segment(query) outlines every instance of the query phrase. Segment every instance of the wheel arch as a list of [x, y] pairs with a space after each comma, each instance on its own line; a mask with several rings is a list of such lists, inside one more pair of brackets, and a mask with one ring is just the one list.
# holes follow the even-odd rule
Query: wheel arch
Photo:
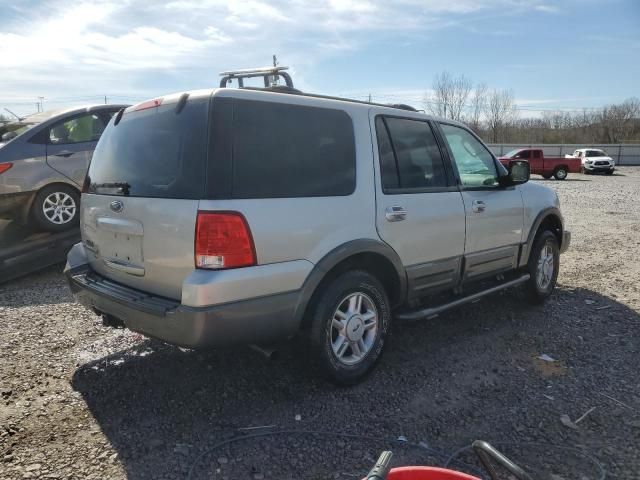
[[539, 233], [545, 230], [550, 230], [555, 234], [560, 249], [562, 246], [564, 226], [562, 214], [558, 208], [550, 207], [540, 212], [534, 221], [528, 235], [527, 240], [523, 248], [523, 252], [519, 264], [522, 266], [526, 265], [528, 261], [530, 252]]
[[370, 239], [358, 239], [343, 244], [326, 254], [315, 266], [304, 282], [294, 314], [297, 323], [303, 329], [309, 327], [311, 319], [308, 313], [325, 285], [343, 272], [356, 269], [366, 270], [377, 277], [384, 286], [390, 298], [392, 306], [399, 305], [405, 301], [407, 293], [407, 279], [406, 272], [398, 255], [392, 248], [383, 242]]

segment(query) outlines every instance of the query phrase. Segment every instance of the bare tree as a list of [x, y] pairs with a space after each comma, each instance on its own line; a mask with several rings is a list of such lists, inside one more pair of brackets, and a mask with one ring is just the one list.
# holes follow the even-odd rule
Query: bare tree
[[476, 86], [470, 99], [469, 112], [467, 122], [476, 133], [480, 132], [481, 126], [481, 120], [486, 108], [488, 87], [485, 83], [481, 83]]
[[462, 120], [463, 112], [472, 89], [472, 82], [463, 75], [454, 78], [449, 72], [445, 71], [435, 77], [432, 87], [434, 93], [430, 96], [425, 96], [425, 106], [428, 111], [435, 115], [456, 120]]
[[600, 115], [600, 120], [603, 130], [605, 142], [613, 143], [620, 143], [626, 138], [632, 135], [636, 124], [636, 120], [640, 115], [640, 100], [637, 98], [630, 98], [619, 104], [609, 105], [603, 108]]
[[486, 114], [489, 131], [493, 143], [499, 143], [501, 135], [504, 135], [509, 126], [517, 118], [513, 93], [511, 90], [501, 90], [493, 89], [489, 94], [486, 107]]

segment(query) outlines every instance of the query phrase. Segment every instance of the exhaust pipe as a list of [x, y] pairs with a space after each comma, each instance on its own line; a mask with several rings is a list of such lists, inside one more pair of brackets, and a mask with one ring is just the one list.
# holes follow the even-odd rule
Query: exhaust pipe
[[265, 347], [253, 344], [250, 344], [248, 347], [264, 356], [266, 359], [271, 361], [275, 360], [279, 357], [279, 353], [275, 348]]

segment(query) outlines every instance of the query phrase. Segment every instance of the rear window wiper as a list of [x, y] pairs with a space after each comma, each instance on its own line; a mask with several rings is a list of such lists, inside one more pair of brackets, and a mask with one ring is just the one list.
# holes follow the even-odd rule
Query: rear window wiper
[[[97, 193], [97, 189], [113, 189], [117, 190], [121, 194], [125, 196], [129, 196], [129, 192], [131, 187], [131, 185], [126, 182], [113, 182], [111, 183], [97, 183], [91, 184], [91, 190]], [[119, 194], [117, 193], [111, 193], [114, 194]]]

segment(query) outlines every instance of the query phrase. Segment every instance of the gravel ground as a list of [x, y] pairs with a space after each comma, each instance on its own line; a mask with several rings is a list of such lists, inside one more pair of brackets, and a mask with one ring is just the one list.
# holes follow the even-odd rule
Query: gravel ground
[[[598, 479], [597, 470], [580, 452], [587, 452], [603, 464], [610, 479], [637, 479], [640, 471], [640, 397], [638, 347], [640, 314], [640, 168], [627, 167], [612, 177], [573, 175], [565, 182], [537, 180], [557, 190], [574, 239], [571, 250], [563, 256], [558, 289], [544, 306], [530, 307], [509, 291], [431, 320], [408, 325], [395, 325], [393, 339], [379, 367], [367, 381], [350, 389], [338, 388], [315, 378], [295, 342], [283, 346], [279, 360], [269, 361], [248, 348], [209, 352], [193, 352], [163, 345], [127, 331], [105, 329], [96, 316], [73, 303], [58, 266], [0, 287], [0, 478], [176, 478], [251, 479], [312, 478], [362, 478], [382, 449], [393, 448], [394, 465], [444, 463], [448, 454], [478, 438], [494, 442], [543, 480]], [[217, 442], [268, 430], [238, 430], [271, 424], [276, 429], [317, 430], [363, 435], [368, 438], [304, 433], [252, 438], [211, 450]], [[578, 452], [540, 446], [540, 443], [578, 448]], [[542, 353], [551, 356], [553, 363], [537, 359]], [[388, 442], [403, 435], [409, 442]], [[455, 464], [472, 473], [476, 467]]]

